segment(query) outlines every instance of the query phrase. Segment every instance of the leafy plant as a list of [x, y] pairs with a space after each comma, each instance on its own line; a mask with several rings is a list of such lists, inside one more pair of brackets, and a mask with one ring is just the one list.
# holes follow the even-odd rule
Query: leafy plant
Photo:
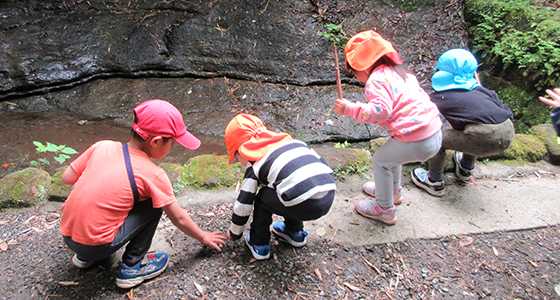
[[49, 158], [50, 157], [56, 161], [60, 164], [63, 164], [74, 155], [78, 153], [74, 148], [64, 145], [58, 145], [53, 143], [47, 142], [44, 144], [38, 141], [33, 141], [35, 148], [36, 153], [41, 154], [48, 157], [42, 157], [32, 161], [30, 163], [31, 166], [37, 167], [41, 165], [48, 166], [51, 164]]
[[331, 43], [333, 43], [339, 48], [344, 48], [345, 45], [348, 39], [348, 37], [344, 31], [343, 32], [342, 25], [340, 24], [328, 23], [324, 25], [324, 31], [320, 32], [319, 33], [320, 36], [324, 38]]
[[500, 73], [523, 84], [528, 88], [539, 90], [560, 84], [560, 33], [560, 12], [551, 8], [538, 6], [527, 0], [467, 0], [465, 6], [465, 18], [470, 23], [469, 32], [472, 38], [472, 47], [481, 57], [485, 64], [494, 66], [494, 73]]
[[350, 147], [351, 145], [348, 141], [344, 141], [343, 143], [339, 142], [335, 143], [334, 147], [337, 149], [345, 149]]

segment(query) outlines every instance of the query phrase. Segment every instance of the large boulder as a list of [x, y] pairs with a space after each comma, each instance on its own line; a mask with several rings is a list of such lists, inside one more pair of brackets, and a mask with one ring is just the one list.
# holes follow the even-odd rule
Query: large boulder
[[542, 124], [531, 127], [531, 131], [537, 136], [545, 143], [548, 153], [548, 158], [551, 163], [556, 165], [560, 165], [560, 140], [551, 124]]
[[467, 36], [463, 23], [461, 1], [433, 0], [406, 13], [391, 3], [383, 0], [369, 1], [344, 0], [335, 2], [326, 0], [312, 1], [291, 0], [287, 1], [189, 1], [101, 0], [79, 1], [5, 0], [0, 7], [0, 27], [4, 38], [0, 40], [0, 97], [24, 95], [28, 93], [75, 85], [94, 79], [111, 77], [178, 76], [213, 78], [222, 77], [305, 86], [335, 83], [330, 44], [317, 34], [326, 23], [343, 23], [345, 31], [350, 34], [367, 29], [376, 29], [394, 43], [422, 80], [429, 77], [434, 58], [449, 48], [466, 46]]
[[27, 207], [36, 205], [47, 200], [51, 181], [50, 175], [46, 171], [35, 168], [27, 168], [7, 175], [0, 179], [0, 208], [11, 207]]
[[543, 159], [547, 153], [546, 145], [538, 136], [529, 134], [516, 134], [509, 148], [504, 152], [504, 156], [506, 159], [517, 160], [523, 160], [533, 162], [538, 161]]
[[231, 187], [240, 181], [242, 175], [240, 165], [238, 164], [229, 164], [227, 156], [223, 155], [216, 155], [208, 154], [194, 157], [187, 162], [179, 180], [182, 184], [196, 188], [211, 188]]
[[50, 187], [48, 191], [48, 199], [52, 201], [61, 201], [59, 202], [65, 201], [69, 194], [71, 190], [71, 185], [68, 185], [63, 182], [62, 177], [66, 167], [62, 167], [57, 169], [51, 177], [51, 183]]

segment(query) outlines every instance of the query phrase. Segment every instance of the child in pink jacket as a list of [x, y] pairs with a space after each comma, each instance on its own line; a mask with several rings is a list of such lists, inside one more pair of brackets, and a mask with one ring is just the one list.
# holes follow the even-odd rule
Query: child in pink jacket
[[362, 123], [377, 124], [386, 128], [391, 137], [374, 155], [374, 182], [366, 182], [363, 186], [363, 192], [374, 198], [357, 201], [354, 205], [354, 210], [362, 216], [391, 225], [396, 224], [395, 206], [401, 203], [401, 187], [402, 165], [406, 163], [426, 161], [440, 150], [442, 140], [441, 123], [438, 109], [418, 83], [417, 79], [402, 66], [402, 60], [391, 44], [372, 30], [358, 33], [349, 40], [345, 48], [345, 56], [347, 65], [353, 72], [358, 80], [365, 84], [365, 97], [367, 102], [351, 102], [345, 99], [336, 99], [335, 113], [349, 116]]

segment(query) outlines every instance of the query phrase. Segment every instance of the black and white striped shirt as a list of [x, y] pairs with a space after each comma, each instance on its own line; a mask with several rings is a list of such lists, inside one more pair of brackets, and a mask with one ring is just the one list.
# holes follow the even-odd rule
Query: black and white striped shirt
[[235, 235], [239, 235], [243, 232], [244, 227], [253, 211], [253, 206], [259, 186], [266, 186], [276, 190], [280, 201], [286, 207], [297, 205], [315, 196], [325, 194], [329, 191], [336, 190], [336, 185], [332, 170], [318, 154], [303, 142], [297, 140], [293, 140], [269, 150], [265, 156], [246, 170], [241, 188], [233, 209], [232, 223], [229, 231]]

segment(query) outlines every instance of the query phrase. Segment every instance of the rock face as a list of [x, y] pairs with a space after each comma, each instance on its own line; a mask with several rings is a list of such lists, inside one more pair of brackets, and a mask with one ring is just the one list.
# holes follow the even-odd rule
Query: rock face
[[48, 191], [50, 187], [51, 181], [50, 175], [46, 171], [35, 168], [27, 168], [7, 175], [0, 180], [0, 208], [5, 207], [25, 207], [32, 206], [47, 200], [48, 196]]
[[539, 137], [535, 135], [523, 134], [516, 134], [509, 148], [504, 152], [504, 156], [506, 159], [519, 160], [524, 160], [534, 162], [543, 159], [547, 152], [545, 144]]
[[531, 130], [545, 143], [548, 153], [548, 159], [551, 163], [556, 165], [560, 165], [560, 141], [554, 129], [551, 124], [543, 124], [537, 125], [532, 127]]
[[71, 190], [71, 186], [64, 183], [62, 179], [62, 176], [66, 168], [67, 167], [62, 167], [57, 169], [51, 177], [51, 183], [50, 187], [48, 191], [48, 199], [52, 201], [58, 201], [63, 202], [68, 196]]
[[[0, 6], [0, 82], [0, 99], [10, 99], [11, 104], [0, 106], [10, 110], [55, 111], [63, 110], [80, 113], [92, 118], [126, 118], [135, 103], [150, 98], [167, 98], [183, 109], [190, 127], [196, 132], [222, 135], [223, 127], [235, 112], [243, 111], [257, 114], [271, 127], [295, 133], [302, 139], [309, 142], [333, 140], [365, 140], [384, 134], [379, 128], [357, 124], [350, 119], [331, 116], [335, 95], [333, 62], [330, 45], [317, 34], [327, 22], [342, 22], [348, 35], [367, 29], [376, 29], [394, 43], [422, 83], [426, 85], [435, 58], [448, 48], [466, 46], [466, 34], [461, 13], [461, 1], [436, 0], [411, 12], [404, 12], [389, 1], [298, 1], [158, 1], [132, 0], [99, 1], [26, 1], [6, 0]], [[343, 76], [346, 97], [353, 100], [362, 99], [361, 90], [346, 72]]]

